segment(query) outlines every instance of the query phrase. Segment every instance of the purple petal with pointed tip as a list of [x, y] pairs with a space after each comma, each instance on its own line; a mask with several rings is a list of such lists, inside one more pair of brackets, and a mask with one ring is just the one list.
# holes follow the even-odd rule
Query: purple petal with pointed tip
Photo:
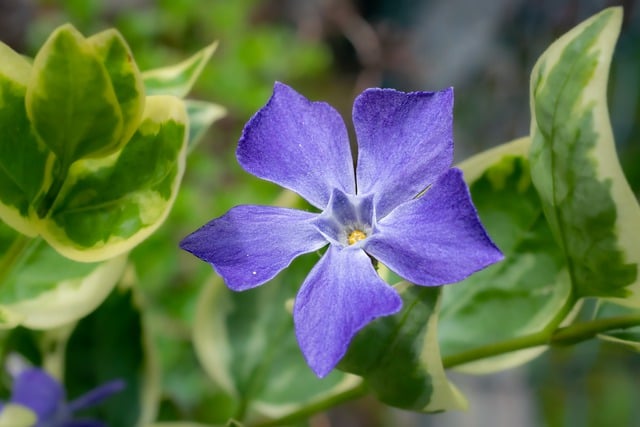
[[64, 390], [60, 383], [50, 375], [42, 370], [34, 368], [30, 368], [23, 371], [15, 377], [12, 388], [11, 402], [25, 406], [31, 409], [37, 416], [39, 420], [43, 420], [56, 413], [60, 405], [64, 404], [65, 396]]
[[350, 341], [359, 330], [377, 317], [393, 314], [400, 310], [402, 301], [398, 293], [378, 276], [369, 257], [362, 250], [350, 248], [341, 249], [332, 245], [321, 259], [311, 271], [297, 295], [294, 306], [294, 318], [296, 334], [299, 345], [308, 364], [318, 377], [324, 377], [331, 371], [347, 351]]
[[86, 393], [70, 402], [68, 406], [68, 409], [73, 412], [99, 404], [103, 400], [118, 392], [122, 391], [125, 388], [126, 384], [123, 380], [113, 380], [98, 387]]
[[397, 206], [413, 198], [431, 184], [450, 167], [453, 159], [453, 88], [437, 92], [421, 92], [405, 93], [389, 89], [368, 89], [356, 98], [353, 109], [353, 118], [358, 144], [358, 158], [356, 175], [358, 194], [376, 194], [376, 210], [377, 218], [382, 218]]
[[184, 239], [180, 245], [185, 250], [210, 263], [231, 289], [238, 291], [249, 289], [260, 285], [271, 279], [279, 272], [290, 264], [293, 259], [302, 254], [317, 250], [328, 243], [311, 222], [318, 215], [297, 210], [266, 206], [241, 205], [233, 208], [223, 216], [211, 221]]
[[255, 114], [245, 126], [237, 150], [237, 159], [245, 170], [258, 177], [271, 181], [296, 192], [318, 208], [323, 209], [327, 204], [333, 188], [337, 188], [347, 193], [355, 193], [355, 183], [352, 158], [345, 124], [338, 112], [329, 105], [322, 102], [311, 102], [283, 83], [276, 83], [272, 97], [264, 107]]
[[418, 285], [434, 286], [457, 282], [473, 273], [501, 260], [503, 255], [490, 239], [480, 222], [460, 170], [452, 168], [431, 186], [422, 197], [408, 202], [400, 206], [379, 222], [376, 231], [363, 245], [365, 251], [379, 260], [400, 276]]

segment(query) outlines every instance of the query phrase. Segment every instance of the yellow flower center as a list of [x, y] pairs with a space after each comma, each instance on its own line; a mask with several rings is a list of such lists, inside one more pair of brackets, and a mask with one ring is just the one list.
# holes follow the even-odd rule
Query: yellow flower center
[[349, 245], [352, 245], [359, 241], [363, 240], [367, 237], [366, 233], [358, 229], [354, 229], [348, 236], [347, 240]]

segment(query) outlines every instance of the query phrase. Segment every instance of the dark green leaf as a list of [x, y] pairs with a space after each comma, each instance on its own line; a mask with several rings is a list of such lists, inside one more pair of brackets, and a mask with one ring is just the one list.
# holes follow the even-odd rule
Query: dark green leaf
[[156, 382], [155, 375], [146, 343], [144, 323], [132, 290], [116, 289], [106, 301], [94, 312], [78, 323], [67, 344], [64, 381], [70, 400], [106, 382], [122, 378], [126, 383], [126, 388], [94, 408], [82, 412], [83, 416], [99, 419], [111, 427], [130, 427], [150, 421], [145, 407], [148, 387]]
[[377, 319], [360, 331], [353, 340], [347, 353], [339, 365], [340, 369], [363, 377], [381, 401], [392, 406], [419, 411], [430, 412], [464, 408], [467, 404], [465, 400], [446, 378], [442, 365], [437, 338], [438, 303], [441, 289], [436, 288], [405, 285], [399, 287], [403, 300], [403, 310], [398, 314]]

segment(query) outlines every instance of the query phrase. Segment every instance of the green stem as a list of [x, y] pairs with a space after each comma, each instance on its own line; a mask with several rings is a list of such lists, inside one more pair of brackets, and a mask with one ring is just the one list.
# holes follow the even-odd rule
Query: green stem
[[348, 402], [365, 396], [369, 390], [365, 383], [361, 382], [356, 387], [346, 390], [341, 393], [332, 396], [304, 407], [281, 418], [273, 420], [268, 420], [252, 424], [253, 427], [274, 427], [288, 425], [308, 419], [312, 415], [323, 412], [340, 404]]
[[36, 202], [36, 213], [40, 219], [46, 217], [50, 210], [53, 206], [68, 176], [70, 167], [70, 163], [65, 161], [60, 163], [59, 169], [53, 175], [53, 181], [50, 187], [45, 192]]
[[590, 339], [603, 332], [620, 329], [624, 329], [640, 325], [640, 314], [621, 316], [584, 322], [558, 329], [552, 332], [544, 331], [481, 347], [444, 358], [443, 363], [445, 369], [486, 358], [524, 349], [546, 345], [557, 346], [563, 346], [570, 345]]
[[35, 240], [21, 233], [18, 233], [11, 245], [0, 260], [0, 286], [10, 274], [12, 270], [18, 266], [30, 252], [30, 247], [31, 249]]
[[[450, 368], [467, 363], [520, 350], [546, 345], [553, 346], [563, 346], [575, 344], [593, 338], [601, 333], [614, 330], [624, 329], [640, 325], [640, 314], [634, 314], [590, 321], [576, 324], [551, 331], [547, 330], [485, 346], [444, 358], [443, 362], [444, 368]], [[313, 415], [327, 410], [343, 403], [365, 396], [369, 390], [363, 381], [358, 386], [310, 405], [306, 406], [279, 419], [261, 421], [253, 424], [253, 427], [271, 427], [287, 425], [304, 420]]]
[[621, 329], [625, 329], [640, 325], [640, 314], [629, 315], [598, 319], [587, 322], [578, 323], [568, 327], [558, 329], [551, 338], [551, 344], [557, 346], [572, 345], [593, 338], [601, 333]]

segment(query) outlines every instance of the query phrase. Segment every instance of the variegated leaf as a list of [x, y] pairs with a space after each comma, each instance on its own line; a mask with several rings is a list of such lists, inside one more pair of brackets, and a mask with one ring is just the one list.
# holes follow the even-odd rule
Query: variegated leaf
[[39, 51], [34, 60], [31, 77], [26, 95], [26, 104], [27, 112], [33, 127], [40, 140], [57, 156], [59, 171], [63, 174], [75, 160], [87, 157], [103, 156], [117, 151], [123, 145], [123, 121], [122, 112], [108, 72], [93, 44], [85, 38], [71, 25], [63, 25], [54, 31]]
[[91, 36], [88, 40], [94, 47], [98, 56], [102, 61], [109, 76], [115, 94], [118, 101], [123, 120], [123, 126], [120, 140], [123, 144], [131, 138], [137, 128], [143, 113], [145, 104], [144, 84], [136, 63], [126, 42], [120, 33], [113, 28]]
[[0, 411], [0, 427], [32, 427], [37, 422], [37, 417], [35, 413], [26, 407], [16, 404], [7, 404]]
[[403, 309], [396, 315], [378, 318], [360, 331], [353, 340], [346, 355], [338, 365], [339, 369], [361, 376], [381, 401], [392, 406], [423, 412], [436, 412], [457, 409], [464, 409], [468, 406], [466, 399], [447, 378], [442, 364], [438, 340], [438, 315], [440, 302], [441, 288], [423, 287], [402, 283], [396, 286], [403, 299]]
[[[106, 297], [120, 278], [124, 270], [127, 257], [123, 255], [101, 263], [80, 263], [64, 257], [58, 253], [40, 238], [28, 239], [0, 222], [0, 253], [4, 254], [0, 259], [0, 263], [3, 267], [0, 291], [0, 328], [10, 328], [20, 325], [35, 329], [49, 329], [73, 322], [93, 311]], [[21, 242], [21, 255], [15, 258], [10, 248], [16, 240]], [[5, 257], [12, 257], [12, 262], [8, 265], [4, 263]]]
[[188, 152], [192, 151], [202, 138], [212, 123], [213, 123], [226, 115], [226, 109], [220, 105], [203, 101], [189, 100], [185, 100], [185, 104], [187, 109], [187, 113], [189, 118], [189, 131]]
[[51, 172], [47, 166], [48, 150], [38, 142], [27, 116], [25, 105], [25, 97], [32, 70], [31, 66], [27, 60], [0, 42], [0, 219], [22, 233], [33, 237], [36, 233], [30, 219], [30, 205], [43, 187]]
[[622, 8], [607, 9], [582, 23], [553, 43], [540, 58], [533, 70], [531, 80], [532, 142], [530, 155], [532, 178], [541, 199], [543, 208], [552, 230], [566, 258], [570, 278], [577, 296], [620, 297], [628, 304], [640, 305], [640, 284], [637, 267], [640, 262], [640, 240], [635, 232], [640, 225], [640, 207], [623, 174], [617, 156], [607, 108], [607, 84], [610, 62], [622, 20]]
[[159, 94], [173, 95], [181, 98], [187, 95], [219, 44], [215, 42], [201, 50], [186, 60], [175, 65], [166, 67], [159, 68], [143, 72], [144, 84], [148, 95], [161, 95]]
[[446, 361], [455, 363], [457, 369], [470, 373], [483, 373], [505, 369], [525, 363], [541, 353], [547, 347], [539, 347], [474, 361], [460, 366], [457, 359], [467, 351], [556, 327], [565, 317], [573, 305], [571, 287], [563, 254], [551, 234], [540, 204], [540, 200], [532, 184], [527, 157], [530, 145], [530, 138], [522, 138], [481, 153], [461, 163], [459, 167], [463, 170], [479, 215], [488, 233], [505, 255], [504, 260], [453, 285], [443, 287], [443, 300], [439, 324], [441, 351]]
[[167, 216], [176, 196], [184, 170], [188, 129], [188, 121], [183, 101], [171, 96], [154, 96], [146, 98], [146, 106], [142, 120], [135, 134], [121, 151], [111, 156], [99, 159], [86, 159], [75, 163], [71, 168], [68, 177], [47, 217], [40, 221], [39, 230], [44, 239], [63, 255], [75, 260], [90, 262], [108, 259], [130, 250], [157, 229]]

